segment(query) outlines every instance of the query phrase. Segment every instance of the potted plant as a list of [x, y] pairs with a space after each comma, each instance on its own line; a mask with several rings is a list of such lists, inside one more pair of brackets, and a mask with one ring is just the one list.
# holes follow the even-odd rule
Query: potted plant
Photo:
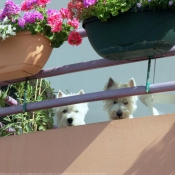
[[[45, 110], [40, 110], [32, 112], [26, 112], [12, 115], [8, 116], [5, 116], [0, 119], [0, 137], [4, 136], [13, 135], [17, 135], [25, 133], [40, 131], [43, 131], [48, 129], [52, 129], [54, 121], [53, 122], [54, 113], [53, 109], [43, 109]], [[55, 98], [54, 90], [50, 87], [50, 83], [44, 79], [38, 79], [34, 80], [29, 80], [26, 87], [26, 82], [21, 82], [6, 86], [3, 87], [0, 92], [0, 107], [4, 107], [9, 106], [4, 103], [4, 101], [5, 97], [10, 95], [11, 96], [17, 100], [19, 104], [24, 104], [24, 100], [27, 103], [32, 102], [36, 102]], [[26, 90], [26, 95], [25, 92]], [[25, 93], [25, 97], [24, 96]]]
[[129, 59], [142, 57], [153, 56], [159, 54], [163, 54], [170, 50], [175, 43], [175, 12], [174, 14], [175, 6], [175, 0], [71, 0], [68, 4], [68, 8], [71, 14], [72, 19], [76, 17], [79, 21], [83, 21], [83, 26], [85, 29], [90, 42], [95, 51], [101, 56], [107, 59], [115, 60], [124, 59]]
[[0, 81], [2, 81], [30, 76], [38, 73], [47, 61], [52, 51], [52, 48], [59, 48], [67, 39], [69, 44], [74, 45], [79, 45], [82, 41], [82, 40], [78, 32], [74, 31], [79, 27], [79, 20], [72, 18], [71, 20], [69, 17], [69, 13], [68, 9], [62, 8], [59, 10], [50, 9], [46, 9], [46, 5], [51, 1], [49, 0], [25, 0], [19, 5], [15, 4], [12, 0], [7, 0], [5, 3], [4, 9], [0, 10], [0, 51], [1, 55], [0, 60]]

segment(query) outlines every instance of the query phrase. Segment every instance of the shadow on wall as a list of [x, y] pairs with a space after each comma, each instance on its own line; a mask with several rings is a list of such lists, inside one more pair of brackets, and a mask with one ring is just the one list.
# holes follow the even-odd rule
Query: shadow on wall
[[133, 164], [123, 175], [169, 175], [174, 175], [175, 173], [175, 165], [174, 167], [175, 161], [175, 124], [173, 124], [173, 125], [168, 133], [158, 142], [155, 141], [150, 145], [142, 152], [138, 158]]
[[[9, 172], [30, 173], [42, 172], [47, 173], [59, 172], [60, 174], [64, 172], [87, 148], [100, 134], [110, 123], [105, 124], [99, 124], [99, 127], [94, 127], [94, 125], [88, 125], [72, 127], [62, 128], [53, 130], [49, 130], [44, 132], [40, 132], [25, 134], [11, 137], [7, 137], [1, 138], [0, 151], [0, 157], [4, 157], [6, 159], [0, 159], [0, 172], [5, 172], [5, 173]], [[83, 129], [83, 132], [80, 131]]]

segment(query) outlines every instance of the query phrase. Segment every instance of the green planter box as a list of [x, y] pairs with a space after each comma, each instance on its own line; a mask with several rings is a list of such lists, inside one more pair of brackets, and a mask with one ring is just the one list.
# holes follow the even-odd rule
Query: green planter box
[[102, 22], [95, 17], [93, 17], [83, 21], [83, 26], [87, 33], [88, 38], [91, 44], [94, 49], [101, 57], [112, 60], [126, 59], [130, 59], [148, 56], [151, 56], [159, 54], [163, 54], [170, 50], [175, 44], [175, 13], [171, 11], [156, 11], [146, 10], [135, 12], [132, 10], [128, 12], [121, 14], [115, 17], [111, 17], [107, 22]]

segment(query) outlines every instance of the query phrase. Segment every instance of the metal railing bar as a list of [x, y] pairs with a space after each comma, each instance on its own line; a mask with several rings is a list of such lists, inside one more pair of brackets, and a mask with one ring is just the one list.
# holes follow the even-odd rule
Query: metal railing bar
[[[107, 99], [124, 97], [129, 96], [146, 94], [145, 88], [147, 87], [143, 86], [137, 86], [135, 87], [127, 88], [111, 90], [106, 91], [96, 92], [85, 94], [67, 97], [54, 99], [49, 100], [40, 102], [36, 102], [28, 103], [26, 107], [26, 111], [32, 111], [50, 108], [54, 108], [55, 107], [68, 105], [80, 103], [87, 102], [99, 101]], [[171, 91], [175, 90], [175, 81], [171, 81], [173, 82], [169, 82], [154, 84], [150, 85], [150, 93], [155, 93], [167, 91]], [[14, 106], [3, 108], [0, 109], [0, 117], [12, 114], [22, 113], [23, 109], [23, 106], [21, 105], [16, 105], [18, 106]]]
[[[51, 77], [65, 74], [72, 73], [89, 70], [101, 68], [113, 66], [125, 64], [148, 60], [148, 57], [141, 57], [143, 58], [138, 58], [130, 60], [112, 60], [102, 59], [94, 60], [86, 62], [83, 62], [72, 64], [59, 67], [50, 68], [45, 70], [42, 70], [37, 74], [33, 76], [28, 77], [28, 80], [42, 78]], [[0, 82], [0, 86], [4, 86], [10, 84], [18, 82], [25, 81], [26, 78], [18, 78], [20, 79], [15, 79], [13, 80]], [[159, 58], [173, 56], [175, 55], [175, 47], [173, 47], [170, 51], [163, 55], [154, 56], [154, 57]]]

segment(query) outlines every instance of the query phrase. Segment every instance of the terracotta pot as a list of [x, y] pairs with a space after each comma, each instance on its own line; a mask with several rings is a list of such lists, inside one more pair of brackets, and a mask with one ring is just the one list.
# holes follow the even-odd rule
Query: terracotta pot
[[30, 33], [31, 32], [24, 31], [23, 32], [19, 32], [15, 37], [10, 37], [5, 40], [4, 41], [0, 40], [0, 81], [12, 80], [13, 79], [31, 76], [36, 74], [43, 68], [49, 57], [52, 51], [52, 48], [48, 39], [42, 35], [39, 34], [35, 36]]

